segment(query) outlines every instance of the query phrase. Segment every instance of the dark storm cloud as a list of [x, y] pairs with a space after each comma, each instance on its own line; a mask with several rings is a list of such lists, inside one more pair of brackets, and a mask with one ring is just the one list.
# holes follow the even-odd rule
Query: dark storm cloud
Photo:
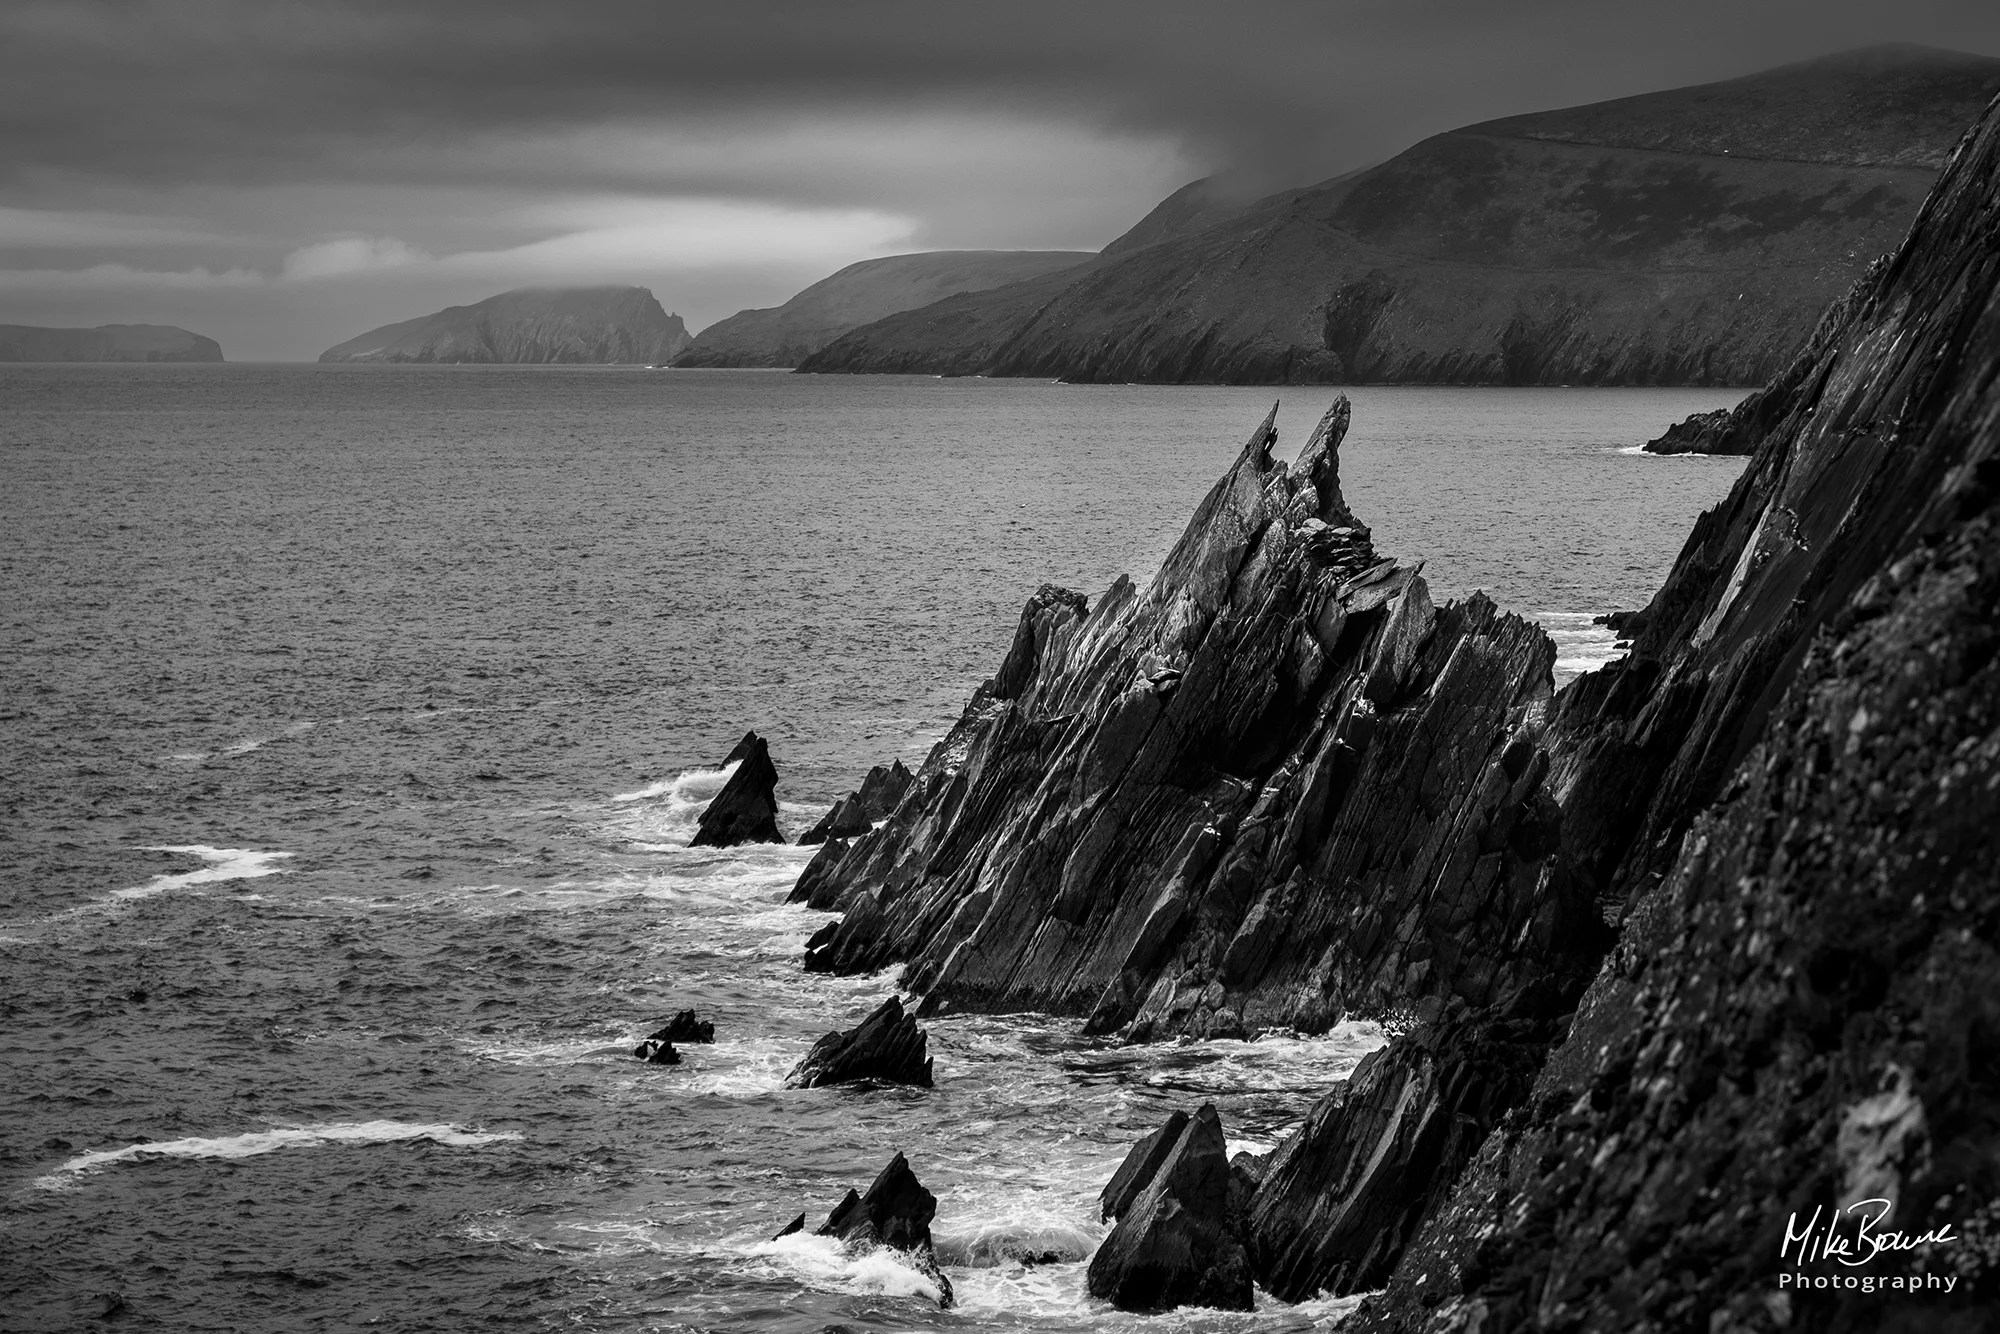
[[450, 156], [452, 145], [621, 123], [771, 124], [804, 113], [924, 115], [966, 112], [1078, 122], [1105, 131], [1169, 136], [1201, 161], [1237, 163], [1299, 178], [1391, 154], [1417, 135], [1471, 119], [1729, 75], [1862, 42], [1893, 38], [1993, 50], [2000, 31], [1992, 0], [1917, 5], [1846, 0], [1772, 4], [1440, 3], [1183, 3], [1138, 0], [1007, 3], [547, 3], [238, 2], [126, 3], [14, 0], [0, 14], [0, 179], [20, 183], [48, 172], [133, 182], [264, 184], [322, 179], [464, 176], [618, 176], [612, 165]]

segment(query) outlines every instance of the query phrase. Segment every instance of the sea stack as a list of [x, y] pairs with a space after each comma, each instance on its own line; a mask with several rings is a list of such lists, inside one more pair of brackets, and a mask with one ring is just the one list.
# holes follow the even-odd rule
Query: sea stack
[[[937, 1289], [940, 1308], [949, 1309], [954, 1303], [954, 1290], [937, 1263], [930, 1226], [937, 1209], [936, 1197], [919, 1182], [903, 1153], [898, 1151], [864, 1193], [849, 1190], [814, 1235], [836, 1238], [852, 1249], [883, 1247], [907, 1253], [917, 1268]], [[800, 1232], [804, 1226], [803, 1214], [775, 1235], [774, 1240]]]
[[799, 841], [801, 845], [820, 844], [831, 838], [851, 838], [869, 832], [875, 823], [887, 817], [913, 782], [913, 775], [896, 759], [890, 766], [876, 766], [870, 770], [860, 788], [838, 802]]
[[689, 846], [729, 847], [748, 842], [783, 842], [776, 822], [777, 804], [774, 787], [779, 779], [765, 741], [753, 731], [746, 733], [725, 759], [723, 767], [738, 766], [699, 818], [698, 829]]

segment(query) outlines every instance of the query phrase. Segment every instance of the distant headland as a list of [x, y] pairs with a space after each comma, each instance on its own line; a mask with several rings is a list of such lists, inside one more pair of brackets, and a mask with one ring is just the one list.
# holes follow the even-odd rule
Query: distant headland
[[680, 315], [667, 313], [648, 288], [632, 286], [515, 289], [472, 304], [377, 328], [322, 352], [318, 361], [392, 363], [665, 364], [689, 345], [690, 339]]
[[222, 348], [216, 341], [175, 326], [140, 324], [117, 324], [86, 328], [63, 328], [0, 324], [0, 362], [223, 362]]

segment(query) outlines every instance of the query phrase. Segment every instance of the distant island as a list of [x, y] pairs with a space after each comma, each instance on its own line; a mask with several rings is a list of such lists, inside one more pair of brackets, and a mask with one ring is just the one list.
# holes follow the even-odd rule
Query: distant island
[[218, 363], [225, 361], [218, 342], [175, 326], [114, 324], [88, 328], [61, 328], [0, 324], [0, 362], [195, 362]]
[[793, 367], [841, 335], [860, 326], [961, 293], [973, 293], [1073, 269], [1096, 257], [1089, 251], [980, 251], [919, 252], [859, 262], [811, 285], [779, 307], [743, 310], [702, 330], [674, 365], [689, 367]]
[[322, 352], [319, 362], [594, 364], [666, 364], [691, 343], [682, 318], [666, 312], [648, 288], [628, 286], [601, 287], [534, 288], [509, 291], [471, 305], [451, 307], [437, 313], [377, 328]]
[[1230, 201], [1211, 180], [1183, 188], [1087, 265], [896, 313], [847, 333], [801, 363], [801, 371], [1013, 375], [1116, 382], [1747, 385], [1771, 379], [1801, 350], [1821, 311], [1903, 236], [1958, 138], [2000, 87], [2000, 59], [1894, 44], [1845, 53], [1728, 81], [1493, 121], [1438, 135], [1375, 167], [1245, 203]]

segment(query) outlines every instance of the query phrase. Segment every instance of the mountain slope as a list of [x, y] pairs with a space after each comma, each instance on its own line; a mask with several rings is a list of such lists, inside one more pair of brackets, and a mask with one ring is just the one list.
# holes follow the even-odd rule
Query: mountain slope
[[0, 362], [223, 362], [221, 347], [213, 340], [174, 326], [142, 325], [107, 325], [89, 329], [55, 328], [19, 325], [0, 325]]
[[888, 257], [855, 263], [811, 285], [777, 308], [744, 310], [701, 331], [675, 364], [694, 367], [792, 367], [848, 330], [962, 293], [983, 291], [1072, 269], [1094, 257], [1088, 252], [1044, 251], [942, 251]]
[[1903, 234], [1950, 147], [2000, 84], [2000, 60], [1899, 45], [1846, 53], [1735, 80], [1484, 123], [1434, 137], [1370, 170], [1267, 199], [1200, 229], [1108, 256], [1059, 292], [1032, 302], [1006, 288], [965, 303], [955, 324], [983, 331], [976, 344], [950, 343], [927, 365], [923, 311], [847, 335], [801, 367], [817, 371], [946, 370], [1108, 381], [1743, 384], [1770, 378], [1796, 354], [1821, 310]]
[[515, 289], [480, 302], [381, 327], [329, 349], [318, 358], [322, 362], [663, 364], [687, 346], [689, 339], [680, 316], [666, 314], [649, 289], [638, 287]]

